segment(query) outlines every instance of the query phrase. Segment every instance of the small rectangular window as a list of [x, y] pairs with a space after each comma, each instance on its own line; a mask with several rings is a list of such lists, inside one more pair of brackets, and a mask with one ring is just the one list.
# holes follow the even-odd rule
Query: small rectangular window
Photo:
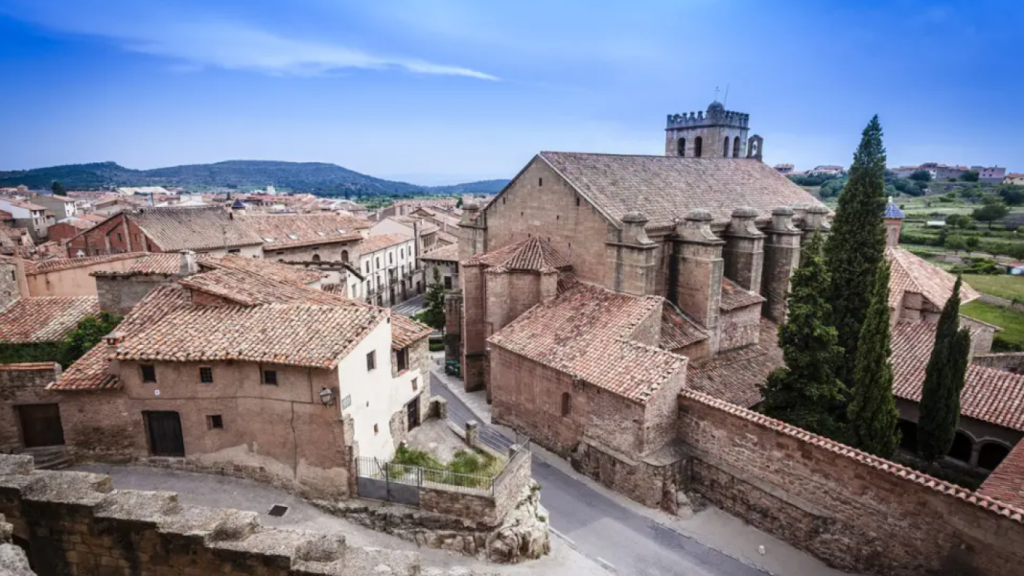
[[449, 290], [452, 289], [452, 280], [451, 276], [445, 276], [444, 279], [444, 288]]
[[539, 178], [538, 181], [538, 186], [542, 187], [543, 185], [543, 178]]
[[370, 371], [374, 370], [376, 368], [375, 351], [370, 351], [366, 356], [367, 366], [367, 370]]
[[414, 392], [418, 390], [418, 378], [412, 378], [411, 383], [412, 389]]
[[120, 242], [122, 241], [122, 235], [119, 231], [117, 234], [116, 232], [117, 241]]
[[576, 206], [579, 207], [580, 205], [580, 200], [577, 196], [576, 201]]
[[397, 370], [400, 371], [407, 369], [408, 365], [408, 348], [404, 348], [396, 351]]
[[213, 383], [213, 376], [212, 367], [199, 367], [200, 383], [208, 384]]
[[277, 372], [273, 370], [263, 370], [263, 384], [276, 386], [278, 383]]
[[145, 383], [156, 383], [157, 381], [155, 371], [155, 367], [152, 365], [141, 365], [140, 368], [141, 369], [142, 381]]
[[376, 424], [375, 423], [373, 428], [374, 430], [374, 434], [377, 435], [379, 431], [378, 425]]
[[242, 249], [229, 249], [228, 252], [228, 254], [240, 254], [241, 250]]
[[222, 415], [208, 415], [207, 418], [208, 429], [223, 429]]

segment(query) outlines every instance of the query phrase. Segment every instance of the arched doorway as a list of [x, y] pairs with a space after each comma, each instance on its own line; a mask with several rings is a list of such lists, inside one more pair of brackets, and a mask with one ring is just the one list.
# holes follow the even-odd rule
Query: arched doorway
[[321, 258], [319, 254], [314, 254], [311, 259], [314, 262], [320, 262], [321, 260]]
[[730, 139], [727, 135], [724, 139], [723, 150], [723, 157], [726, 157], [725, 158], [729, 157], [730, 147]]
[[733, 139], [733, 152], [732, 157], [736, 158], [740, 157], [740, 137], [738, 136]]
[[698, 158], [702, 156], [702, 137], [699, 136], [694, 139], [694, 157], [698, 157]]
[[970, 437], [961, 431], [957, 431], [952, 445], [947, 456], [966, 463], [970, 463], [973, 450], [973, 442]]
[[349, 261], [349, 253], [346, 249], [341, 252], [341, 259], [343, 263], [348, 263]]
[[686, 138], [680, 138], [677, 142], [677, 153], [679, 157], [685, 157], [686, 153]]
[[990, 442], [981, 446], [978, 455], [977, 466], [986, 470], [994, 470], [1003, 460], [1009, 453], [1010, 449], [1001, 443], [994, 442]]
[[902, 419], [898, 421], [897, 427], [901, 434], [900, 443], [900, 448], [909, 452], [916, 453], [917, 449], [917, 423]]

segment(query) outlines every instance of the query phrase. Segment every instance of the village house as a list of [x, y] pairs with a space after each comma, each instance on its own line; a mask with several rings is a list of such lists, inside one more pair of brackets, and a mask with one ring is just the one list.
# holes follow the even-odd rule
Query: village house
[[1003, 181], [1003, 184], [1018, 186], [1024, 186], [1024, 173], [1011, 173], [1006, 175]]
[[[318, 274], [262, 260], [230, 256], [200, 259], [199, 271], [156, 286], [133, 308], [114, 333], [63, 372], [48, 365], [49, 380], [40, 385], [41, 377], [6, 390], [11, 402], [0, 418], [0, 445], [19, 450], [37, 447], [40, 441], [30, 437], [27, 445], [24, 430], [40, 428], [42, 421], [53, 431], [41, 441], [51, 457], [55, 449], [73, 459], [130, 459], [159, 466], [180, 459], [191, 469], [242, 475], [317, 497], [347, 497], [353, 489], [352, 461], [360, 456], [388, 459], [411, 428], [426, 417], [429, 394], [427, 339], [430, 329], [404, 317], [319, 290], [307, 282]], [[51, 404], [43, 414], [22, 407], [29, 404]]]
[[354, 255], [353, 248], [363, 239], [367, 237], [370, 224], [366, 221], [357, 218], [328, 213], [294, 214], [248, 213], [239, 219], [251, 232], [263, 240], [264, 258], [295, 263], [310, 262], [349, 262]]
[[434, 249], [438, 244], [438, 236], [440, 229], [431, 222], [418, 217], [408, 216], [391, 216], [373, 223], [370, 229], [370, 236], [390, 235], [397, 234], [416, 240], [417, 253], [421, 253]]
[[237, 254], [247, 257], [259, 258], [263, 256], [263, 240], [235, 218], [233, 213], [218, 206], [178, 207], [144, 208], [121, 211], [109, 217], [104, 221], [70, 239], [67, 244], [68, 257], [96, 256], [127, 252], [180, 252], [185, 250], [209, 254]]
[[58, 221], [76, 216], [78, 212], [74, 199], [66, 196], [51, 194], [38, 194], [31, 197], [30, 201], [35, 204], [45, 207], [45, 209], [53, 213]]
[[48, 235], [48, 229], [53, 220], [52, 216], [48, 216], [46, 207], [27, 200], [12, 198], [0, 197], [0, 209], [12, 215], [12, 220], [15, 227], [27, 229], [33, 241], [38, 242], [44, 241]]
[[[55, 353], [57, 347], [64, 341], [66, 336], [85, 318], [98, 315], [100, 311], [97, 297], [79, 296], [77, 297], [40, 297], [18, 298], [4, 305], [0, 304], [0, 362], [16, 362], [20, 359], [40, 357]], [[10, 295], [9, 289], [1, 288], [0, 295], [6, 297]]]
[[445, 290], [457, 290], [459, 286], [459, 249], [457, 244], [452, 244], [443, 247], [437, 248], [422, 255], [420, 261], [423, 265], [423, 272], [427, 286], [434, 284], [435, 269]]
[[[356, 247], [359, 276], [350, 275], [347, 281], [348, 298], [358, 299], [381, 306], [392, 306], [423, 292], [424, 288], [422, 270], [418, 265], [415, 238], [409, 237], [399, 234], [387, 234], [383, 235], [373, 235], [361, 241]], [[358, 278], [364, 279], [361, 284], [357, 283]]]

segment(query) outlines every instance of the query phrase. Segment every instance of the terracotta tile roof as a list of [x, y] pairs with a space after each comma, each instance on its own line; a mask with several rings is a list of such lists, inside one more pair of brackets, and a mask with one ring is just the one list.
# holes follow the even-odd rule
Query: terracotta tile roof
[[670, 302], [666, 300], [662, 307], [661, 342], [659, 347], [671, 351], [708, 339], [708, 334], [702, 327], [683, 313]]
[[121, 360], [144, 361], [213, 361], [236, 360], [331, 369], [387, 316], [384, 310], [358, 306], [322, 306], [302, 304], [272, 304], [257, 307], [223, 306], [186, 308], [166, 315], [124, 340], [117, 350], [116, 357]]
[[46, 370], [54, 370], [60, 365], [55, 362], [26, 362], [24, 363], [8, 363], [0, 364], [0, 371], [23, 371]]
[[537, 238], [531, 238], [485, 253], [476, 254], [464, 263], [465, 266], [486, 266], [495, 271], [512, 270], [520, 270], [546, 272], [563, 271], [571, 268], [571, 264], [544, 240]]
[[7, 211], [0, 210], [0, 220], [13, 220], [13, 215], [9, 212], [5, 212]]
[[736, 206], [750, 206], [758, 210], [761, 217], [769, 217], [772, 210], [778, 206], [822, 205], [817, 199], [768, 165], [756, 160], [574, 153], [544, 151], [537, 156], [562, 175], [583, 197], [617, 223], [628, 212], [639, 211], [649, 218], [648, 228], [669, 228], [693, 209], [710, 210], [716, 223], [728, 222]]
[[4, 198], [1, 200], [15, 207], [33, 211], [44, 211], [47, 209], [45, 207], [30, 202], [26, 200], [17, 199], [11, 198]]
[[457, 244], [450, 245], [435, 249], [425, 253], [420, 258], [421, 260], [451, 262], [459, 262], [459, 248]]
[[357, 218], [331, 213], [289, 214], [278, 214], [256, 213], [238, 218], [252, 232], [263, 240], [265, 249], [290, 248], [358, 240], [362, 237], [358, 230], [369, 228], [369, 222]]
[[385, 234], [383, 235], [371, 236], [361, 241], [356, 245], [355, 249], [360, 256], [365, 255], [394, 246], [408, 242], [412, 242], [412, 237], [408, 237], [400, 234]]
[[1024, 508], [1024, 442], [1018, 442], [998, 467], [991, 473], [978, 490], [979, 494], [983, 495], [1019, 508]]
[[143, 257], [148, 253], [134, 252], [89, 257], [75, 258], [59, 258], [39, 261], [35, 261], [32, 271], [26, 270], [26, 274], [32, 275], [37, 274], [65, 270], [130, 259]]
[[[1024, 432], [1024, 376], [973, 364], [969, 364], [965, 385], [961, 395], [961, 415], [1019, 431]], [[926, 367], [934, 344], [936, 324], [931, 322], [899, 322], [892, 328], [892, 359], [894, 370], [894, 393], [897, 397], [914, 402], [920, 402]]]
[[842, 458], [848, 459], [935, 491], [980, 507], [1020, 523], [1024, 523], [1024, 509], [998, 501], [988, 496], [973, 492], [884, 459], [880, 458], [741, 407], [696, 391], [682, 390], [680, 396], [743, 419], [759, 426], [826, 450]]
[[721, 296], [720, 309], [724, 311], [730, 311], [764, 302], [765, 298], [757, 294], [748, 291], [737, 285], [727, 278], [723, 278]]
[[163, 252], [172, 252], [187, 250], [206, 250], [246, 246], [262, 245], [264, 241], [222, 207], [218, 206], [201, 206], [199, 207], [170, 207], [150, 208], [126, 213], [128, 217], [144, 231]]
[[199, 257], [198, 262], [200, 267], [204, 269], [227, 269], [245, 272], [258, 275], [262, 277], [290, 284], [305, 286], [316, 282], [324, 277], [321, 272], [288, 265], [262, 258], [247, 258], [235, 255], [228, 255], [220, 257]]
[[[92, 272], [91, 276], [130, 276], [156, 274], [175, 274], [181, 271], [181, 255], [177, 253], [145, 253], [142, 257], [135, 260], [125, 270], [117, 271], [100, 271]], [[205, 256], [201, 254], [196, 257], [201, 259]], [[137, 257], [141, 253], [135, 253]]]
[[[955, 276], [931, 264], [901, 247], [887, 247], [885, 255], [891, 266], [891, 270], [889, 304], [891, 308], [898, 309], [902, 302], [905, 291], [920, 294], [936, 307], [941, 309], [951, 294], [956, 280]], [[961, 302], [966, 303], [979, 298], [980, 294], [966, 283], [962, 283]]]
[[26, 343], [55, 342], [62, 340], [85, 317], [100, 313], [97, 296], [80, 296], [78, 297], [39, 297], [21, 298], [0, 312], [0, 341], [19, 344]]
[[752, 407], [761, 401], [760, 385], [763, 385], [771, 371], [784, 365], [782, 351], [778, 344], [778, 326], [765, 318], [761, 318], [759, 340], [758, 344], [722, 353], [691, 362], [687, 382], [687, 388], [745, 408]]
[[105, 221], [106, 217], [98, 215], [90, 214], [81, 214], [76, 216], [77, 218], [95, 223], [99, 223]]
[[558, 275], [557, 286], [557, 293], [561, 294], [576, 287], [579, 283], [577, 277], [571, 272], [562, 272]]
[[448, 244], [458, 244], [458, 237], [456, 234], [448, 232], [442, 230], [438, 230], [436, 234], [438, 241]]
[[179, 284], [189, 289], [219, 297], [241, 305], [251, 306], [280, 303], [298, 303], [332, 305], [344, 305], [349, 302], [342, 297], [319, 290], [266, 277], [237, 269], [222, 268], [192, 275], [179, 280]]
[[[68, 368], [55, 383], [47, 387], [52, 390], [65, 391], [114, 390], [122, 388], [120, 380], [109, 373], [108, 364], [108, 349], [106, 344], [101, 342]], [[134, 307], [118, 326], [117, 330], [124, 338], [137, 333], [159, 319], [175, 311], [185, 309], [191, 306], [187, 291], [175, 286], [161, 286], [156, 288]]]
[[410, 346], [422, 338], [426, 338], [433, 332], [432, 328], [403, 315], [392, 312], [392, 347], [395, 349], [401, 349]]
[[645, 403], [658, 388], [686, 367], [687, 358], [633, 340], [633, 331], [653, 314], [660, 314], [664, 299], [656, 296], [637, 297], [613, 292], [602, 288], [581, 284], [575, 288], [532, 308], [488, 339], [489, 343], [583, 380], [588, 383], [640, 403]]

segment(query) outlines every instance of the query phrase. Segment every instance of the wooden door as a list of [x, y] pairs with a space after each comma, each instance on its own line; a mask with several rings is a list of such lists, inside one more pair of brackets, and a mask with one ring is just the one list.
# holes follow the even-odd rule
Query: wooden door
[[410, 430], [416, 427], [420, 424], [419, 403], [419, 399], [418, 397], [407, 405], [407, 419], [408, 429]]
[[151, 454], [155, 456], [184, 457], [185, 453], [180, 418], [178, 412], [147, 412], [145, 414], [148, 425]]
[[60, 445], [64, 445], [64, 438], [58, 403], [51, 404], [38, 404], [17, 406], [21, 424], [24, 446], [28, 448]]

